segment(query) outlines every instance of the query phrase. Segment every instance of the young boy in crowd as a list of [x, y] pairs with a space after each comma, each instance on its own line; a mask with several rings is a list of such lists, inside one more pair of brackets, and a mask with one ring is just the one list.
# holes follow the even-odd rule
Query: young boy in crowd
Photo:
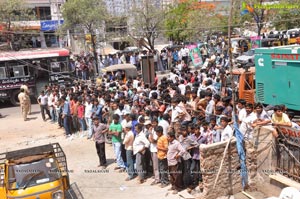
[[132, 180], [135, 176], [134, 167], [133, 145], [134, 139], [134, 135], [131, 129], [132, 129], [132, 122], [130, 121], [124, 125], [125, 138], [124, 136], [123, 144], [125, 145], [126, 154], [127, 166], [128, 170], [127, 168], [128, 177], [124, 180], [128, 181]]
[[156, 133], [158, 137], [157, 142], [157, 153], [159, 169], [160, 176], [161, 188], [162, 188], [166, 187], [169, 183], [168, 172], [168, 164], [167, 157], [168, 145], [168, 141], [167, 136], [163, 135], [163, 127], [159, 126], [158, 125], [155, 129]]
[[99, 159], [100, 165], [99, 163], [98, 167], [101, 167], [101, 169], [105, 169], [107, 163], [105, 151], [105, 132], [106, 134], [108, 130], [108, 126], [106, 124], [100, 123], [99, 119], [100, 118], [95, 116], [94, 118], [93, 116], [93, 129], [92, 127], [93, 133], [93, 139], [94, 139], [97, 152]]
[[112, 142], [115, 155], [115, 157], [117, 161], [117, 167], [114, 168], [114, 170], [116, 170], [120, 169], [125, 171], [125, 165], [123, 160], [121, 156], [121, 137], [122, 127], [120, 123], [119, 122], [120, 117], [118, 114], [114, 114], [113, 116], [113, 120], [109, 127], [109, 134], [112, 135]]
[[182, 126], [181, 129], [181, 134], [179, 138], [179, 141], [182, 146], [185, 150], [185, 152], [182, 157], [182, 164], [183, 182], [184, 188], [188, 188], [188, 192], [192, 191], [191, 190], [191, 186], [192, 182], [191, 177], [191, 166], [192, 158], [189, 152], [194, 148], [198, 148], [199, 144], [196, 141], [192, 140], [190, 136], [188, 136], [188, 134], [187, 130], [185, 126]]
[[169, 132], [168, 135], [168, 139], [169, 143], [167, 155], [168, 164], [170, 176], [170, 181], [172, 186], [170, 190], [173, 190], [173, 194], [176, 194], [183, 188], [182, 183], [182, 179], [181, 160], [180, 162], [181, 157], [185, 154], [186, 151], [185, 150], [176, 138], [176, 136], [175, 132]]

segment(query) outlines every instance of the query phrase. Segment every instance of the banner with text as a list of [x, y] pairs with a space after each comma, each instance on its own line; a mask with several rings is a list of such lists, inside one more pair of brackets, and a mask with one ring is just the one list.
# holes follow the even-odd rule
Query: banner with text
[[198, 45], [191, 45], [187, 47], [191, 50], [190, 51], [189, 54], [192, 60], [194, 66], [196, 67], [202, 65], [203, 63], [200, 50], [199, 49], [197, 46]]

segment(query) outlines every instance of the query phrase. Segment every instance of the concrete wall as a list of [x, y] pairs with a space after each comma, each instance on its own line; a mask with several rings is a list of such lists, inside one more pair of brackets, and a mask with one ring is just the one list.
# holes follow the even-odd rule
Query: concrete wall
[[240, 165], [236, 147], [236, 143], [235, 139], [232, 139], [227, 151], [219, 177], [215, 188], [213, 188], [219, 169], [221, 162], [223, 158], [223, 155], [227, 142], [216, 143], [209, 145], [201, 145], [200, 148], [201, 159], [200, 161], [203, 183], [203, 191], [200, 197], [202, 199], [214, 199], [220, 196], [229, 195], [239, 192], [242, 188], [241, 180], [239, 172], [237, 172]]
[[[215, 189], [212, 189], [219, 170], [227, 142], [216, 143], [209, 145], [201, 145], [200, 150], [201, 158], [200, 163], [203, 181], [203, 192], [197, 196], [197, 198], [204, 199], [215, 199], [220, 196], [228, 195], [232, 195], [242, 191], [242, 185], [240, 173], [240, 164], [236, 146], [236, 139], [233, 137], [226, 154], [222, 168]], [[275, 170], [276, 157], [273, 148], [273, 139], [271, 127], [258, 127], [253, 132], [253, 139], [249, 141], [245, 141], [246, 164], [248, 173], [248, 184], [247, 189], [256, 190], [258, 186], [259, 186], [270, 181], [268, 175], [272, 174]]]
[[266, 126], [262, 127], [258, 127], [254, 129], [253, 136], [253, 140], [254, 148], [256, 152], [257, 156], [257, 172], [256, 181], [262, 183], [269, 183], [270, 180], [268, 175], [274, 173], [276, 164], [276, 156], [274, 148], [274, 139], [272, 133], [272, 127], [270, 126]]

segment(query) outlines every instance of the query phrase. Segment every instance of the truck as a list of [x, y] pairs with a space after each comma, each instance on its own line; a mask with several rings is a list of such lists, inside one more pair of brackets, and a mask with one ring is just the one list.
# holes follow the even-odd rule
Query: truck
[[72, 82], [72, 72], [69, 66], [69, 50], [62, 48], [49, 48], [47, 49], [39, 49], [21, 50], [17, 52], [13, 51], [0, 51], [0, 101], [10, 101], [14, 105], [18, 105], [18, 95], [20, 92], [20, 87], [25, 84], [26, 84], [29, 89], [30, 93], [32, 97], [37, 97], [46, 84], [58, 84], [65, 85]]
[[24, 199], [83, 199], [83, 197], [76, 183], [70, 184], [69, 176], [69, 172], [67, 165], [66, 156], [59, 143], [54, 143], [45, 145], [7, 152], [0, 154], [0, 199], [14, 199], [12, 198]]
[[234, 81], [237, 85], [237, 97], [240, 99], [244, 99], [246, 102], [254, 104], [255, 102], [255, 67], [247, 67], [243, 68], [233, 69], [232, 73]]

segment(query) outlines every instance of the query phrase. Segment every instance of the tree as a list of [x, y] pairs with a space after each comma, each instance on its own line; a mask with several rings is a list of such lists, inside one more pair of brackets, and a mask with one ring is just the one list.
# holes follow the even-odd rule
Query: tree
[[261, 34], [261, 32], [265, 24], [265, 22], [269, 21], [269, 19], [271, 19], [273, 15], [269, 13], [272, 13], [272, 11], [268, 10], [265, 9], [264, 3], [268, 1], [264, 0], [245, 0], [247, 1], [243, 1], [242, 8], [242, 13], [246, 11], [251, 16], [254, 21], [256, 25], [257, 31], [257, 35], [260, 36]]
[[130, 14], [129, 18], [131, 18], [132, 22], [131, 26], [132, 30], [130, 34], [132, 38], [134, 38], [137, 42], [138, 40], [139, 45], [144, 47], [148, 49], [149, 50], [154, 50], [155, 39], [157, 38], [163, 25], [163, 23], [165, 16], [165, 10], [161, 7], [156, 7], [156, 6], [152, 0], [143, 0], [143, 2], [140, 2], [139, 5], [135, 4], [133, 5], [133, 9], [129, 10]]
[[196, 0], [183, 0], [169, 10], [166, 21], [166, 35], [171, 39], [175, 41], [181, 41], [192, 40], [190, 41], [198, 40], [201, 35], [205, 32], [218, 31], [224, 32], [225, 28], [223, 27], [227, 27], [227, 20], [226, 16], [221, 15], [226, 12], [226, 7], [222, 10], [216, 8], [214, 4], [206, 2], [200, 2]]
[[[65, 30], [68, 29], [72, 29], [76, 27], [80, 27], [86, 29], [91, 36], [91, 42], [92, 44], [94, 57], [96, 62], [96, 66], [98, 66], [98, 63], [96, 49], [96, 36], [99, 37], [102, 35], [96, 35], [96, 29], [104, 28], [102, 27], [108, 15], [106, 10], [105, 3], [101, 0], [71, 0], [73, 1], [68, 1], [63, 5], [62, 9], [62, 13], [64, 20], [64, 25], [61, 27]], [[98, 67], [96, 67], [97, 71], [98, 73]]]
[[12, 24], [13, 21], [18, 21], [23, 20], [21, 21], [26, 21], [30, 20], [34, 18], [34, 15], [33, 10], [28, 8], [24, 6], [25, 2], [22, 0], [0, 0], [0, 20], [4, 25], [3, 31], [2, 34], [7, 40], [11, 47], [12, 46], [12, 42], [14, 39], [16, 30], [20, 29], [20, 27], [16, 27], [18, 26]]
[[166, 31], [165, 34], [169, 39], [173, 41], [178, 42], [186, 40], [187, 36], [185, 29], [187, 26], [188, 15], [190, 4], [191, 6], [191, 1], [186, 1], [172, 7], [168, 10], [168, 13], [166, 17], [165, 24]]
[[298, 0], [283, 0], [279, 3], [281, 3], [281, 5], [287, 5], [291, 6], [290, 8], [280, 9], [275, 13], [274, 14], [274, 18], [273, 24], [277, 30], [286, 30], [300, 27], [300, 10], [294, 7], [298, 6], [299, 2]]
[[194, 40], [200, 37], [203, 32], [211, 33], [212, 32], [222, 32], [227, 25], [226, 21], [223, 20], [224, 16], [220, 15], [219, 15], [208, 9], [201, 9], [201, 11], [196, 11], [196, 10], [191, 13], [190, 14], [190, 18], [194, 19], [193, 20], [189, 20], [188, 24], [187, 29], [189, 33], [191, 41], [192, 40]]

